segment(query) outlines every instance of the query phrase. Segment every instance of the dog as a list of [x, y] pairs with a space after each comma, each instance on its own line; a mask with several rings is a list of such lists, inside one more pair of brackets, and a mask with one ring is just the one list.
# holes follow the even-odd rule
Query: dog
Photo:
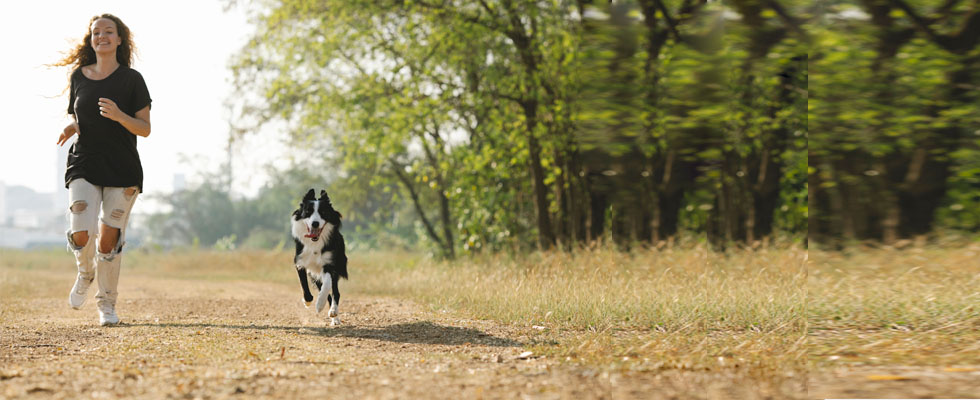
[[348, 279], [347, 264], [344, 240], [340, 232], [342, 215], [334, 209], [325, 190], [321, 190], [319, 198], [316, 198], [314, 189], [310, 189], [299, 204], [299, 208], [292, 213], [291, 234], [296, 244], [294, 263], [302, 287], [304, 299], [307, 309], [313, 301], [313, 296], [310, 291], [307, 276], [313, 280], [319, 292], [316, 304], [317, 313], [321, 312], [329, 301], [330, 307], [328, 314], [331, 319], [331, 325], [339, 325], [338, 310], [340, 295], [338, 288], [338, 282], [340, 278]]

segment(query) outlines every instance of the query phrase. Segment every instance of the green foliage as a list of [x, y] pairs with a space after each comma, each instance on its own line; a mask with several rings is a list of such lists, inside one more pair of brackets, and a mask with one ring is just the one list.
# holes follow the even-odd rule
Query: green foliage
[[809, 126], [818, 133], [809, 141], [810, 167], [814, 178], [821, 179], [811, 211], [820, 223], [817, 234], [855, 239], [889, 240], [923, 234], [936, 227], [978, 230], [977, 178], [974, 173], [979, 145], [972, 133], [980, 122], [975, 89], [980, 80], [977, 74], [979, 46], [950, 43], [978, 34], [968, 29], [970, 19], [976, 20], [978, 10], [954, 1], [943, 6], [931, 1], [854, 2], [841, 0], [829, 2], [822, 18], [807, 27], [818, 46], [811, 58], [810, 102], [808, 106]]
[[[252, 14], [256, 32], [232, 64], [243, 116], [259, 124], [274, 120], [287, 121], [296, 146], [323, 143], [329, 165], [341, 167], [329, 180], [335, 197], [366, 208], [355, 213], [356, 233], [371, 237], [370, 245], [419, 243], [440, 255], [527, 248], [546, 239], [545, 229], [558, 231], [559, 240], [585, 239], [583, 221], [598, 218], [615, 236], [642, 238], [652, 212], [643, 209], [664, 193], [681, 191], [681, 227], [703, 233], [724, 175], [716, 168], [733, 153], [748, 160], [772, 146], [769, 137], [791, 129], [794, 137], [773, 156], [787, 179], [778, 186], [777, 227], [799, 234], [806, 230], [806, 121], [799, 95], [792, 105], [779, 96], [783, 85], [778, 77], [790, 58], [806, 53], [805, 44], [796, 36], [778, 42], [763, 59], [747, 60], [754, 44], [752, 25], [725, 21], [731, 5], [664, 1], [674, 20], [668, 21], [661, 9], [644, 19], [645, 4], [595, 4], [504, 0], [475, 3], [438, 0], [404, 2], [279, 0]], [[692, 170], [681, 185], [657, 174], [682, 167]], [[766, 30], [781, 25], [776, 11], [764, 7], [761, 17]], [[597, 195], [611, 199], [605, 210], [595, 207]], [[803, 8], [794, 1], [787, 4], [794, 13]], [[669, 154], [674, 165], [660, 166]], [[253, 242], [264, 242], [259, 232]]]
[[955, 166], [949, 183], [950, 187], [949, 194], [938, 211], [938, 218], [944, 227], [974, 232], [980, 232], [980, 149], [980, 140], [975, 140], [972, 147], [960, 149], [949, 156], [955, 161]]
[[808, 218], [809, 214], [808, 203], [808, 159], [805, 151], [794, 151], [786, 154], [788, 160], [784, 178], [784, 183], [781, 188], [779, 211], [775, 214], [777, 226], [786, 232], [806, 232], [808, 228]]
[[233, 234], [218, 239], [213, 246], [214, 250], [221, 251], [234, 251], [237, 247], [237, 235]]
[[231, 250], [236, 248], [267, 249], [283, 248], [293, 245], [290, 230], [291, 213], [297, 208], [303, 194], [310, 188], [327, 190], [333, 205], [342, 215], [342, 232], [349, 247], [353, 250], [368, 248], [404, 248], [414, 240], [409, 211], [397, 208], [402, 205], [390, 196], [376, 195], [373, 190], [349, 178], [330, 178], [308, 168], [295, 167], [282, 170], [269, 170], [270, 180], [253, 198], [236, 198], [227, 191], [223, 178], [212, 175], [200, 177], [200, 182], [176, 193], [156, 199], [166, 205], [171, 210], [149, 216], [148, 225], [156, 227], [147, 239], [150, 244], [168, 247], [180, 246], [207, 247], [223, 250]]

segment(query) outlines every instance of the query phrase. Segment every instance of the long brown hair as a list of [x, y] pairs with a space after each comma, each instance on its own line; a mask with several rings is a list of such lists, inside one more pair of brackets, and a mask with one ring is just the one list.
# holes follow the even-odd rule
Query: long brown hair
[[130, 68], [135, 48], [129, 28], [117, 17], [111, 14], [106, 13], [92, 17], [88, 25], [84, 39], [61, 60], [53, 65], [58, 66], [72, 66], [72, 71], [76, 70], [83, 66], [96, 63], [96, 54], [91, 44], [92, 33], [91, 28], [92, 24], [97, 20], [103, 18], [112, 20], [116, 24], [117, 33], [121, 39], [121, 43], [116, 51], [116, 59], [122, 65]]

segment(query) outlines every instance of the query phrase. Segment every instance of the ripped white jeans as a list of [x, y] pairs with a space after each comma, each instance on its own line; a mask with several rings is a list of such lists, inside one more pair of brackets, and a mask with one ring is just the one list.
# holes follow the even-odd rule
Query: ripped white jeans
[[95, 242], [99, 231], [98, 222], [113, 228], [119, 229], [120, 233], [115, 246], [107, 254], [99, 254], [104, 257], [111, 257], [120, 252], [124, 244], [125, 232], [131, 210], [138, 196], [138, 187], [106, 187], [94, 185], [83, 179], [75, 179], [70, 182], [68, 187], [69, 197], [69, 221], [70, 227], [67, 233], [70, 250], [76, 251], [82, 248], [74, 243], [72, 236], [75, 232], [88, 231], [89, 242]]
[[[117, 288], [126, 228], [131, 210], [138, 195], [138, 187], [105, 187], [94, 185], [83, 179], [77, 179], [69, 182], [69, 217], [70, 227], [67, 233], [69, 249], [74, 253], [79, 274], [78, 279], [97, 279], [99, 289], [96, 296], [99, 311], [114, 314], [114, 308], [118, 295]], [[112, 249], [97, 249], [99, 238], [99, 221], [106, 225], [119, 230], [118, 238]], [[87, 231], [88, 239], [86, 244], [79, 246], [74, 242], [73, 233]]]

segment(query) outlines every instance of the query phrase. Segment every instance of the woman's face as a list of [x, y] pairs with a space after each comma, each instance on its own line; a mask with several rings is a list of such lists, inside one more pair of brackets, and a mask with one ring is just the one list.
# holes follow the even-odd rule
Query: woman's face
[[91, 45], [96, 53], [113, 53], [121, 43], [121, 39], [118, 34], [115, 22], [107, 18], [98, 18], [91, 26]]

